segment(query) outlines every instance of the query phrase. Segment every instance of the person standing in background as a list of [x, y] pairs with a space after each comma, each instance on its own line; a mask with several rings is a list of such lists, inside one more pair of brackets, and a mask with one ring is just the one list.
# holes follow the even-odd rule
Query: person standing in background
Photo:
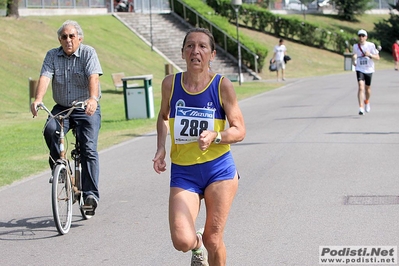
[[396, 40], [392, 46], [392, 55], [394, 60], [395, 66], [395, 71], [398, 71], [399, 59], [399, 40]]
[[379, 52], [374, 43], [368, 42], [367, 39], [367, 32], [362, 29], [358, 31], [359, 42], [353, 45], [353, 53], [352, 62], [355, 67], [357, 77], [358, 85], [358, 95], [359, 111], [359, 115], [364, 115], [364, 112], [370, 112], [371, 109], [369, 100], [371, 95], [371, 87], [372, 75], [375, 71], [374, 66], [374, 60], [380, 60]]
[[284, 41], [285, 40], [281, 39], [279, 40], [279, 44], [274, 47], [274, 54], [272, 59], [272, 63], [276, 63], [277, 71], [276, 70], [277, 77], [277, 81], [279, 81], [279, 72], [281, 71], [282, 82], [283, 81], [285, 81], [285, 67], [284, 56], [286, 55], [286, 51], [287, 51], [285, 44], [284, 46]]

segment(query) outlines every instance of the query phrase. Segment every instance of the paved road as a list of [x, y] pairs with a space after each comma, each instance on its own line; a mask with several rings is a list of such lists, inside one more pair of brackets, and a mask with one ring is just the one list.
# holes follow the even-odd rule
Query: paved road
[[[225, 239], [228, 250], [228, 265], [262, 265], [273, 266], [288, 265], [311, 266], [318, 265], [318, 246], [333, 245], [362, 246], [373, 245], [398, 245], [399, 241], [399, 162], [399, 85], [399, 73], [389, 70], [377, 72], [373, 77], [372, 112], [364, 116], [358, 116], [355, 74], [351, 72], [335, 75], [288, 81], [285, 87], [239, 102], [246, 120], [247, 136], [243, 142], [232, 146], [233, 154], [242, 178], [226, 229]], [[150, 134], [101, 151], [101, 201], [96, 215], [92, 220], [82, 221], [76, 205], [70, 234], [59, 237], [52, 221], [48, 172], [0, 189], [0, 265], [168, 265], [172, 266], [189, 265], [190, 255], [174, 251], [169, 236], [167, 216], [168, 174], [157, 175], [152, 169], [151, 160], [155, 151], [156, 135]], [[204, 214], [201, 210], [198, 226], [204, 221]]]

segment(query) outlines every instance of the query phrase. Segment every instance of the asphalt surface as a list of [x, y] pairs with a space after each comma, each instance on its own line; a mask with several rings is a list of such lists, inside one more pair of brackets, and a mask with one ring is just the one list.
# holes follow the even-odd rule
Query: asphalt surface
[[[231, 146], [241, 177], [238, 190], [225, 231], [225, 241], [228, 253], [228, 265], [258, 265], [277, 266], [284, 265], [319, 266], [319, 246], [397, 246], [399, 242], [399, 162], [399, 85], [399, 73], [392, 70], [375, 72], [372, 83], [371, 112], [363, 116], [357, 114], [357, 86], [354, 71], [336, 75], [286, 81], [284, 87], [240, 102], [247, 128], [245, 141]], [[48, 182], [49, 171], [0, 189], [0, 265], [169, 265], [174, 266], [189, 265], [191, 255], [175, 251], [170, 240], [168, 222], [169, 172], [158, 175], [152, 169], [152, 160], [156, 146], [156, 137], [153, 133], [129, 141], [100, 152], [101, 168], [101, 200], [95, 216], [91, 220], [83, 221], [75, 204], [72, 228], [67, 235], [59, 236], [53, 223], [50, 196], [51, 186]], [[203, 208], [198, 217], [198, 229], [204, 222]]]

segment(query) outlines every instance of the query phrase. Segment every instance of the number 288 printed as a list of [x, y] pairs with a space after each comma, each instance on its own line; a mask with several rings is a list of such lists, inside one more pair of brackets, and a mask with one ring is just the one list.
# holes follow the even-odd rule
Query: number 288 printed
[[194, 119], [188, 120], [190, 119], [182, 119], [180, 123], [183, 126], [180, 132], [180, 135], [183, 136], [191, 136], [189, 137], [199, 136], [203, 131], [208, 129], [208, 121], [198, 120]]

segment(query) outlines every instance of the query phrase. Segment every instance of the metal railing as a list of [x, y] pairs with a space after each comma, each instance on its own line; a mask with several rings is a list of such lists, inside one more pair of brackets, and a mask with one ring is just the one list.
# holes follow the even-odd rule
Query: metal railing
[[150, 0], [152, 1], [144, 0], [135, 0], [133, 1], [134, 7], [134, 12], [137, 13], [159, 13], [157, 14], [164, 13], [170, 13], [169, 0]]
[[61, 9], [76, 8], [102, 8], [107, 7], [107, 2], [109, 2], [109, 0], [24, 0], [19, 2], [19, 8], [57, 8]]
[[[218, 42], [217, 44], [228, 54], [235, 55], [233, 56], [237, 61], [238, 55], [238, 41], [234, 38], [229, 35], [224, 31], [193, 9], [188, 6], [180, 0], [171, 1], [171, 9], [176, 15], [175, 8], [174, 3], [175, 1], [182, 5], [183, 13], [183, 17], [184, 21], [190, 21], [187, 14], [187, 10], [195, 15], [195, 25], [201, 25], [200, 20], [208, 24], [210, 32], [214, 35], [222, 36], [223, 41], [222, 43]], [[258, 73], [258, 64], [257, 60], [259, 57], [258, 55], [240, 43], [240, 46], [243, 54], [243, 58], [245, 53], [246, 53], [253, 57], [254, 65], [254, 69], [255, 73]], [[230, 49], [231, 45], [228, 45], [229, 41], [235, 43], [234, 50]], [[217, 34], [214, 32], [217, 31]]]
[[[373, 6], [373, 9], [389, 9], [390, 7], [389, 3], [390, 4], [396, 5], [397, 4], [399, 0], [369, 0], [369, 4]], [[284, 10], [286, 5], [285, 3], [288, 3], [288, 1], [278, 2], [277, 3], [273, 2], [270, 4], [269, 9], [272, 10]], [[334, 2], [330, 0], [329, 3], [328, 8], [332, 10], [335, 10], [335, 6]], [[317, 5], [316, 7], [315, 5], [313, 9], [317, 9]], [[250, 2], [243, 0], [247, 3], [249, 3]], [[307, 5], [305, 2], [304, 5]]]

